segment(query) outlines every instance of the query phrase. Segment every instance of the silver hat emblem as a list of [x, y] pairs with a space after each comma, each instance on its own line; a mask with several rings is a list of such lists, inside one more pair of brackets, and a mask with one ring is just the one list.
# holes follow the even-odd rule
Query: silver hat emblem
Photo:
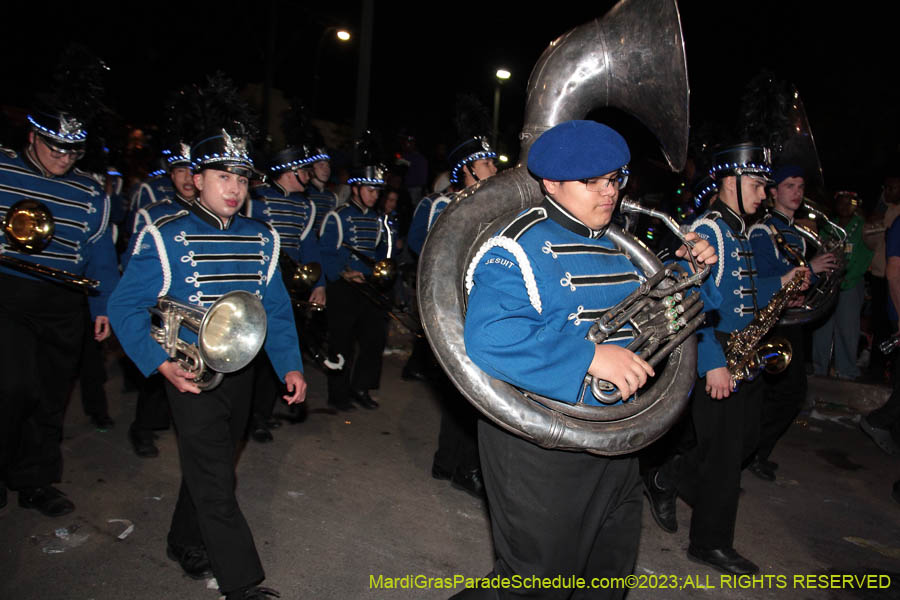
[[59, 127], [59, 133], [64, 136], [76, 136], [82, 133], [82, 123], [73, 117], [68, 117], [64, 114], [60, 114], [59, 119], [60, 124]]
[[180, 156], [184, 157], [185, 159], [190, 160], [191, 154], [191, 149], [189, 145], [183, 142], [179, 142], [179, 150]]
[[231, 155], [247, 155], [247, 143], [246, 139], [237, 136], [233, 137], [224, 129], [221, 130], [225, 141], [225, 153]]

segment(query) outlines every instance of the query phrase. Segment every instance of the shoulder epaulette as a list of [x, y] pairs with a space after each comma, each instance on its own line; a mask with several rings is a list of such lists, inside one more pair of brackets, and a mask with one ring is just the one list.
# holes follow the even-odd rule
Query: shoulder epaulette
[[498, 235], [510, 238], [510, 239], [517, 240], [529, 229], [538, 223], [547, 219], [547, 215], [546, 210], [542, 207], [535, 207], [516, 217], [507, 227], [505, 227]]
[[154, 224], [158, 230], [164, 226], [170, 223], [185, 217], [185, 216], [189, 215], [189, 211], [185, 209], [177, 212], [171, 215], [164, 216], [157, 220]]

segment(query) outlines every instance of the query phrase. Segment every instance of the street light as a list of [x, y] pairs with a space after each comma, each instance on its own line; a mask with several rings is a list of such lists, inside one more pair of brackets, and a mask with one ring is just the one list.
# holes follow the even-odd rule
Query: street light
[[492, 142], [495, 150], [496, 150], [498, 141], [499, 129], [500, 94], [501, 84], [511, 77], [511, 72], [504, 68], [498, 68], [495, 74], [496, 80], [494, 100]]
[[351, 38], [351, 34], [348, 30], [335, 26], [331, 26], [324, 29], [321, 34], [316, 47], [313, 76], [314, 81], [312, 102], [311, 103], [311, 111], [313, 116], [318, 116], [316, 113], [317, 101], [319, 93], [320, 75], [319, 71], [322, 52], [325, 40], [330, 33], [334, 33], [337, 40], [343, 43], [349, 42]]

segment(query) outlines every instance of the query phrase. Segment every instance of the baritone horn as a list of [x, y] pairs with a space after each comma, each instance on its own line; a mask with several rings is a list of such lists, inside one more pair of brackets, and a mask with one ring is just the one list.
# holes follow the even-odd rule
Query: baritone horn
[[[194, 374], [193, 382], [202, 390], [211, 390], [221, 383], [224, 374], [237, 371], [248, 365], [260, 350], [265, 340], [267, 328], [265, 309], [257, 295], [244, 291], [234, 291], [225, 294], [207, 309], [182, 302], [168, 296], [159, 298], [156, 306], [148, 309], [160, 324], [151, 323], [151, 336], [183, 370]], [[187, 343], [178, 336], [182, 326], [196, 334], [197, 343]]]
[[[6, 212], [2, 221], [2, 228], [9, 247], [18, 252], [31, 255], [38, 255], [51, 243], [56, 227], [52, 214], [46, 205], [36, 200], [25, 198], [12, 205]], [[93, 279], [86, 278], [64, 270], [46, 266], [3, 254], [0, 254], [0, 263], [9, 268], [40, 277], [82, 292], [90, 292], [99, 286], [99, 282]]]

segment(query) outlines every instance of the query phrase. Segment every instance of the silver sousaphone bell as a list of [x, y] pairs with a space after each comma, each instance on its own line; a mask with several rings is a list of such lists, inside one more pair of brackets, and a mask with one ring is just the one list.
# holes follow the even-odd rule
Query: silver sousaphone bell
[[[225, 373], [235, 372], [247, 366], [260, 350], [266, 337], [267, 325], [266, 313], [261, 301], [256, 295], [245, 291], [234, 291], [225, 294], [207, 309], [184, 303], [167, 296], [159, 298], [157, 305], [147, 310], [159, 319], [159, 324], [151, 324], [151, 336], [182, 369], [194, 374], [193, 382], [202, 390], [210, 390], [219, 385]], [[182, 325], [197, 334], [197, 344], [191, 344], [180, 339], [178, 335]]]

